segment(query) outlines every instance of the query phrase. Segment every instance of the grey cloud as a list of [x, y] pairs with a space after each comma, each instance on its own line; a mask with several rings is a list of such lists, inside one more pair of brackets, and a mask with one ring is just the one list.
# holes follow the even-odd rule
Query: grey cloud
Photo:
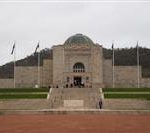
[[114, 45], [117, 47], [126, 47], [135, 46], [138, 39], [142, 46], [150, 47], [150, 37], [149, 39], [150, 32], [149, 28], [150, 20], [149, 16], [150, 10], [150, 3], [100, 3], [58, 3], [0, 3], [0, 58], [1, 56], [0, 65], [12, 60], [10, 53], [13, 42], [13, 40], [17, 40], [17, 60], [31, 54], [36, 46], [38, 40], [41, 40], [41, 48], [49, 47], [49, 48], [53, 45], [62, 44], [67, 38], [73, 34], [78, 33], [82, 33], [89, 36], [93, 41], [101, 44], [105, 47], [111, 47], [112, 40], [114, 40], [116, 44]]

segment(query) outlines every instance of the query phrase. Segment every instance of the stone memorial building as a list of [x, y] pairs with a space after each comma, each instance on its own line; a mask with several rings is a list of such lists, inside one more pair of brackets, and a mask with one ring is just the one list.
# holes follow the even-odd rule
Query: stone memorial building
[[[54, 87], [73, 87], [71, 88], [80, 87], [91, 87], [95, 88], [102, 87], [112, 87], [112, 70], [113, 72], [112, 63], [112, 59], [103, 59], [103, 49], [102, 45], [95, 43], [88, 37], [82, 34], [75, 34], [67, 39], [64, 43], [60, 45], [56, 45], [52, 47], [53, 54], [53, 58], [44, 60], [43, 64], [40, 68], [40, 87], [47, 87], [49, 86]], [[114, 83], [116, 87], [137, 87], [137, 66], [115, 66], [114, 73]], [[16, 87], [35, 87], [36, 84], [38, 84], [38, 68], [35, 66], [17, 66], [15, 69], [15, 81]], [[13, 87], [14, 79], [0, 79], [0, 87], [2, 88], [7, 87], [5, 88]], [[140, 69], [140, 86], [145, 87], [150, 87], [150, 79], [146, 78], [142, 78], [141, 71], [141, 66]]]

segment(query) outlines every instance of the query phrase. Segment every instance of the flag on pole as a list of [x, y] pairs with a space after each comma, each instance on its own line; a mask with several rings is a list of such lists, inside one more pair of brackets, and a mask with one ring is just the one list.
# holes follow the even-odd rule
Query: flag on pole
[[136, 46], [138, 52], [139, 45], [137, 40], [137, 45]]
[[15, 45], [15, 44], [14, 42], [12, 50], [11, 55], [14, 53]]
[[138, 89], [140, 86], [140, 62], [139, 55], [140, 57], [139, 52], [139, 45], [137, 40], [136, 50], [137, 48], [137, 81], [138, 79], [137, 85]]
[[16, 74], [15, 70], [16, 64], [16, 51], [15, 44], [16, 46], [15, 40], [12, 48], [11, 56], [12, 55], [14, 55], [14, 88], [16, 88]]
[[113, 86], [114, 89], [115, 85], [115, 81], [114, 70], [115, 70], [114, 65], [114, 59], [115, 61], [114, 53], [115, 55], [114, 50], [114, 43], [112, 43], [112, 70], [113, 68], [112, 73], [112, 80], [113, 84], [112, 82]]
[[39, 47], [39, 41], [36, 47], [35, 52], [36, 53]]
[[[38, 80], [37, 84], [37, 88], [41, 87], [40, 86], [40, 52], [38, 52], [38, 56], [37, 63], [38, 61], [37, 66], [38, 70], [38, 74], [37, 79], [38, 77], [37, 82]], [[40, 50], [40, 43], [39, 41], [36, 47], [34, 55], [36, 53], [39, 48]]]
[[114, 50], [114, 44], [112, 42], [112, 50]]

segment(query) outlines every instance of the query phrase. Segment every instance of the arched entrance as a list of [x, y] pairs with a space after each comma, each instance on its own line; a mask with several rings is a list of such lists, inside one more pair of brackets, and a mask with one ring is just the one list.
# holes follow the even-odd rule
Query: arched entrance
[[78, 76], [74, 76], [74, 86], [77, 87], [84, 87], [84, 84], [82, 74], [83, 73], [85, 72], [85, 67], [83, 63], [79, 62], [78, 62], [74, 64], [73, 69], [74, 74], [75, 73], [79, 73]]
[[79, 88], [82, 84], [82, 77], [80, 76], [74, 76], [74, 86], [79, 86]]

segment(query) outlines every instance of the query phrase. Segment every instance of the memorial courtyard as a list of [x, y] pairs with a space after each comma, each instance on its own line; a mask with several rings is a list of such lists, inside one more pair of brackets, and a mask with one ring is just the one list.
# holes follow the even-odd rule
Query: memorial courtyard
[[128, 114], [100, 114], [96, 115], [94, 114], [90, 115], [86, 114], [82, 115], [81, 114], [67, 115], [58, 115], [54, 114], [56, 115], [0, 115], [0, 132], [3, 133], [27, 133], [25, 132], [32, 133], [102, 133], [149, 133], [150, 129], [149, 123], [150, 121], [150, 115]]

